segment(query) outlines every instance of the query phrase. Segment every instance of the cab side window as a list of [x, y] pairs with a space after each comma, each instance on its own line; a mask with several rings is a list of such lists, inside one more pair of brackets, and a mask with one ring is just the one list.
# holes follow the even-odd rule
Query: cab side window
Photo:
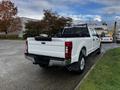
[[96, 31], [92, 28], [90, 28], [92, 36], [94, 36], [99, 37]]
[[89, 34], [88, 28], [76, 28], [78, 31], [81, 37], [90, 37], [90, 32]]

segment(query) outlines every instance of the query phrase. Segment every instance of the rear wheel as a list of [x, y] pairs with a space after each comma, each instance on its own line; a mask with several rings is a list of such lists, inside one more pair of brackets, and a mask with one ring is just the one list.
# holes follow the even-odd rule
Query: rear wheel
[[84, 71], [86, 63], [85, 62], [85, 57], [82, 53], [79, 57], [79, 61], [77, 63], [77, 71], [78, 73], [82, 73]]
[[38, 56], [36, 56], [34, 57], [35, 63], [36, 65], [37, 63], [40, 67], [45, 68], [47, 68], [49, 66], [49, 62], [50, 60], [51, 59]]
[[117, 40], [116, 43], [120, 43], [120, 41]]
[[83, 71], [85, 67], [85, 58], [83, 56], [80, 62], [80, 70]]

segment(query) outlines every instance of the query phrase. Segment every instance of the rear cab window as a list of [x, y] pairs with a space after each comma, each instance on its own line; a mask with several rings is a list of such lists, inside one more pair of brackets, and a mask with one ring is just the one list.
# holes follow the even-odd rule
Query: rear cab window
[[87, 27], [70, 27], [68, 28], [64, 28], [61, 34], [61, 36], [59, 34], [59, 37], [66, 37], [66, 38], [73, 37], [90, 37], [90, 35], [89, 31]]

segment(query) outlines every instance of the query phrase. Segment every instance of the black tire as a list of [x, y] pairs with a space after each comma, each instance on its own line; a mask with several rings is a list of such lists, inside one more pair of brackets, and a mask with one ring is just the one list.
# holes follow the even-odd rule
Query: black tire
[[116, 43], [120, 43], [120, 41], [117, 40]]
[[101, 54], [101, 43], [100, 46], [97, 50], [97, 53], [98, 55]]
[[36, 65], [37, 63], [40, 67], [45, 68], [47, 68], [49, 65], [50, 59], [48, 58], [44, 58], [39, 56], [35, 56], [34, 58]]
[[78, 69], [77, 67], [77, 73], [83, 73], [83, 72], [85, 69], [86, 61], [85, 63], [86, 59], [85, 57], [82, 53], [81, 55], [80, 53], [79, 60], [77, 63], [78, 67], [77, 65]]

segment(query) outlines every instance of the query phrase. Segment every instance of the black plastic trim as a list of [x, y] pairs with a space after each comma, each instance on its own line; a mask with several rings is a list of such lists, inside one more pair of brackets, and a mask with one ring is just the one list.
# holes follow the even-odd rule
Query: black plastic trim
[[64, 61], [65, 59], [64, 58], [54, 57], [49, 56], [39, 55], [27, 53], [24, 54], [27, 56], [35, 58], [33, 57], [38, 56], [45, 58], [43, 57], [48, 58], [58, 61]]

